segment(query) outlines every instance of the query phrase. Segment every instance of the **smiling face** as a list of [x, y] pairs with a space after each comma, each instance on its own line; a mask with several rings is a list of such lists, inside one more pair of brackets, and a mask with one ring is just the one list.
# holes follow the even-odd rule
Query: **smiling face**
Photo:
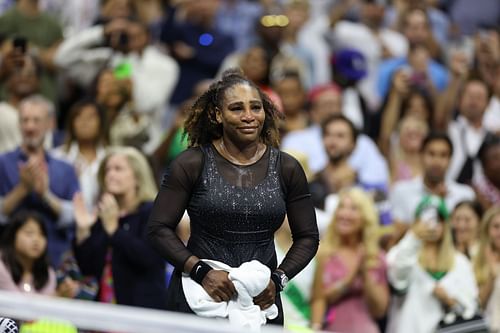
[[403, 151], [412, 153], [420, 151], [424, 139], [427, 133], [427, 128], [425, 123], [421, 120], [417, 118], [413, 117], [406, 117], [401, 120], [400, 131], [400, 145]]
[[477, 238], [478, 234], [479, 222], [480, 224], [479, 218], [471, 207], [467, 205], [461, 205], [455, 209], [452, 215], [451, 219], [451, 223], [457, 243], [460, 244], [470, 244]]
[[45, 251], [47, 243], [47, 240], [39, 224], [34, 220], [30, 219], [21, 227], [19, 229], [16, 234], [15, 239], [14, 247], [17, 254], [23, 258], [30, 260], [35, 260], [42, 256]]
[[118, 154], [114, 154], [108, 158], [105, 166], [104, 185], [106, 191], [114, 195], [122, 195], [131, 191], [135, 193], [137, 189], [137, 182], [135, 174], [126, 156]]
[[335, 219], [336, 223], [335, 225], [337, 232], [340, 237], [348, 237], [354, 235], [359, 234], [363, 226], [363, 219], [360, 207], [359, 208], [351, 197], [347, 195], [340, 201], [335, 213]]
[[222, 124], [224, 138], [231, 141], [236, 144], [258, 142], [264, 125], [265, 117], [265, 112], [263, 107], [263, 103], [257, 90], [253, 87], [247, 84], [241, 83], [234, 86], [226, 90], [222, 103], [221, 109], [217, 113], [217, 121]]

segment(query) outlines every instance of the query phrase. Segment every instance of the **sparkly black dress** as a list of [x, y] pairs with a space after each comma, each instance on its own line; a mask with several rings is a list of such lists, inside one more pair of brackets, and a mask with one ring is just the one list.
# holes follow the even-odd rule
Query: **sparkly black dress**
[[[181, 282], [181, 274], [185, 261], [192, 255], [205, 259], [211, 259], [223, 262], [233, 267], [237, 267], [243, 263], [256, 259], [269, 267], [272, 271], [278, 267], [274, 244], [274, 233], [281, 225], [287, 213], [294, 241], [287, 256], [279, 267], [291, 278], [307, 265], [316, 252], [318, 244], [318, 234], [314, 211], [304, 174], [298, 162], [290, 156], [276, 149], [269, 147], [261, 159], [252, 165], [242, 166], [232, 164], [220, 155], [211, 144], [201, 148], [192, 148], [183, 153], [173, 162], [169, 173], [165, 176], [149, 222], [149, 233], [152, 244], [176, 269], [170, 283], [167, 299], [168, 309], [174, 311], [191, 312], [184, 297]], [[191, 225], [191, 234], [187, 247], [175, 236], [175, 229], [186, 207], [190, 217]], [[281, 302], [278, 296], [276, 302], [281, 314], [274, 322], [283, 323]]]

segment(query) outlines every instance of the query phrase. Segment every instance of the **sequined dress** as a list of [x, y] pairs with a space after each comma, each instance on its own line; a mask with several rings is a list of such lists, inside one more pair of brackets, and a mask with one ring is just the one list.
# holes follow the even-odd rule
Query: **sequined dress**
[[[211, 144], [187, 153], [173, 165], [170, 173], [165, 177], [154, 210], [150, 219], [150, 236], [153, 246], [177, 267], [170, 283], [168, 297], [169, 309], [175, 311], [190, 312], [180, 283], [181, 271], [184, 263], [191, 254], [204, 259], [214, 259], [235, 267], [254, 259], [258, 260], [273, 270], [277, 268], [277, 262], [274, 244], [274, 233], [281, 225], [286, 214], [291, 215], [291, 228], [296, 237], [295, 249], [289, 252], [288, 265], [286, 258], [280, 267], [291, 277], [298, 273], [309, 261], [316, 252], [318, 235], [314, 212], [303, 171], [294, 159], [274, 148], [269, 147], [261, 159], [252, 165], [244, 166], [235, 165], [223, 158]], [[188, 193], [180, 205], [186, 207], [190, 217], [191, 235], [186, 247], [179, 247], [168, 230], [160, 227], [173, 222], [164, 216], [166, 205], [172, 205], [173, 191], [182, 196], [182, 188]], [[168, 215], [181, 213], [171, 207], [167, 211]], [[281, 308], [279, 297], [275, 302]], [[282, 314], [277, 321], [282, 323]], [[178, 180], [186, 176], [186, 181]], [[287, 173], [286, 177], [281, 176], [283, 172]], [[193, 165], [198, 165], [199, 172]]]

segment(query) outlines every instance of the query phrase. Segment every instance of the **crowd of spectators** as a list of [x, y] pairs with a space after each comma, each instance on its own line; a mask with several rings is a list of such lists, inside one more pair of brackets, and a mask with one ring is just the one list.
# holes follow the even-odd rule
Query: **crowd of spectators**
[[[182, 130], [187, 109], [226, 68], [237, 67], [267, 94], [283, 114], [280, 148], [296, 157], [305, 169], [316, 212], [322, 244], [316, 258], [282, 293], [287, 328], [307, 327], [348, 333], [387, 332], [432, 333], [451, 312], [464, 317], [481, 314], [493, 332], [500, 332], [500, 2], [496, 0], [42, 0], [0, 0], [0, 281], [0, 289], [163, 309], [170, 266], [148, 245], [146, 224], [160, 181], [171, 160], [188, 146]], [[285, 253], [292, 242], [286, 220], [276, 237], [277, 254]], [[189, 235], [188, 223], [181, 223], [179, 233], [184, 241]]]

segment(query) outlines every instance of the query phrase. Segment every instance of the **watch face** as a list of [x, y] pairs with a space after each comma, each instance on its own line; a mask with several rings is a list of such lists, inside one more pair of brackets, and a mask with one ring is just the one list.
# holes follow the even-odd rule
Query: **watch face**
[[281, 274], [281, 284], [283, 288], [287, 285], [288, 281], [288, 277], [285, 274]]

